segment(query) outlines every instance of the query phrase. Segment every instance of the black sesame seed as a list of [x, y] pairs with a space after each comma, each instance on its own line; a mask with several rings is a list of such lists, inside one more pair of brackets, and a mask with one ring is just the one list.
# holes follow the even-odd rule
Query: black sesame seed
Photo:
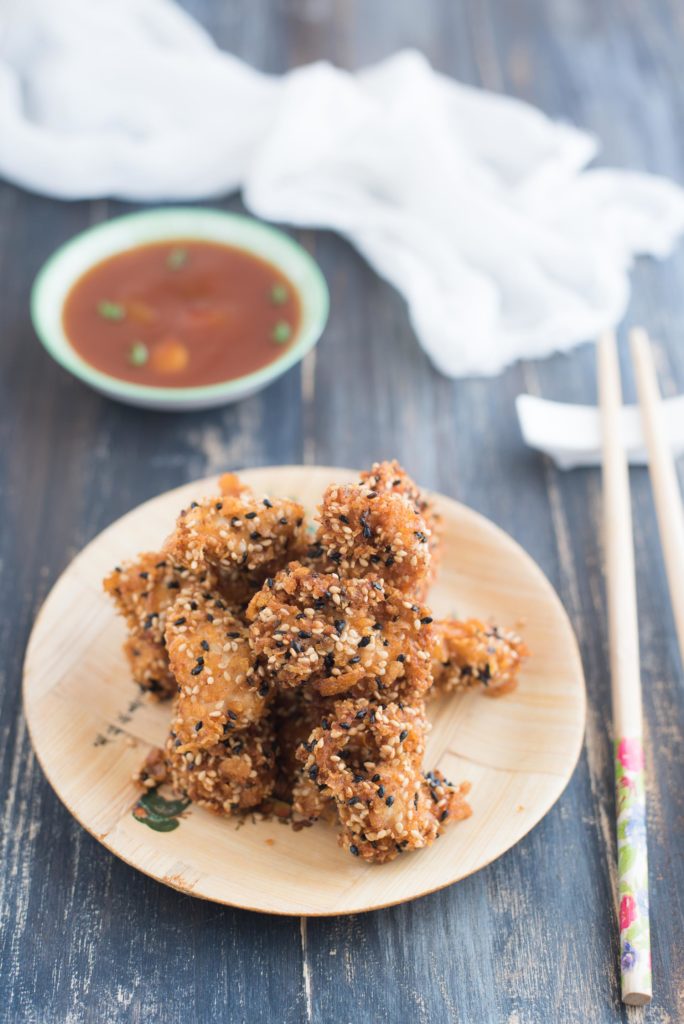
[[263, 498], [263, 505], [268, 508], [272, 508], [273, 506], [269, 499], [265, 498], [264, 500]]
[[178, 581], [173, 580], [167, 583], [167, 589], [173, 589], [171, 590], [180, 589], [180, 585]]
[[288, 521], [286, 517], [282, 517], [279, 519], [279, 523], [284, 526], [288, 525]]
[[303, 630], [298, 631], [298, 637], [301, 639], [309, 639], [313, 636], [312, 635], [311, 633]]
[[203, 721], [199, 721], [195, 724], [194, 728], [197, 732], [201, 730], [203, 726]]
[[[385, 791], [383, 786], [382, 785], [378, 787], [378, 795], [381, 799], [384, 795]], [[378, 779], [381, 776], [377, 776]]]
[[198, 609], [198, 605], [196, 601], [192, 600], [190, 603], [190, 609], [194, 611]]
[[433, 618], [430, 616], [425, 616], [420, 619], [421, 624], [429, 624], [433, 622]]
[[194, 502], [191, 502], [190, 507], [192, 509], [199, 507], [197, 502], [196, 501], [192, 501]]
[[260, 685], [258, 689], [258, 694], [263, 697], [267, 694], [269, 690], [269, 684], [265, 679]]
[[352, 806], [360, 802], [360, 798], [356, 796], [354, 796], [348, 800], [348, 806]]
[[444, 821], [449, 815], [449, 810], [445, 809], [440, 816], [440, 821]]
[[223, 504], [220, 502], [219, 502], [215, 504], [215, 508], [218, 512], [219, 511], [223, 508]]
[[371, 640], [371, 636], [363, 636], [356, 647], [361, 648], [365, 648], [370, 644]]
[[256, 518], [257, 514], [255, 511], [251, 511], [245, 514], [245, 518], [250, 520]]
[[375, 774], [374, 776], [373, 774], [371, 781], [375, 783], [377, 783], [380, 779], [381, 778], [380, 774]]
[[250, 539], [256, 541], [260, 539], [261, 539], [261, 535], [258, 530], [257, 532], [256, 530], [250, 533]]
[[240, 637], [240, 633], [237, 631], [230, 631], [226, 633], [226, 637], [230, 639], [236, 639]]
[[192, 669], [190, 674], [193, 676], [196, 676], [203, 671], [203, 664], [198, 664]]
[[323, 718], [321, 721], [321, 726], [324, 731], [329, 731], [330, 729], [330, 724], [328, 720], [329, 719]]
[[361, 710], [357, 712], [355, 716], [357, 720], [358, 719], [361, 720], [365, 718], [367, 714], [367, 709], [361, 709]]
[[394, 801], [394, 797], [392, 796], [388, 796], [385, 801], [386, 805], [389, 807], [393, 806]]
[[212, 622], [214, 621], [214, 617], [211, 613], [207, 613], [206, 616], [206, 620], [210, 622]]
[[351, 665], [356, 664], [361, 661], [360, 656], [356, 655], [349, 660], [349, 664]]
[[179, 617], [178, 619], [173, 622], [174, 626], [180, 626], [186, 623], [186, 618], [184, 617]]
[[319, 773], [319, 769], [317, 765], [313, 765], [309, 770], [309, 775], [310, 779], [315, 780]]
[[342, 633], [346, 625], [346, 621], [344, 620], [338, 619], [334, 621], [334, 627], [338, 634]]
[[384, 563], [386, 567], [391, 567], [395, 562], [395, 561], [394, 557], [390, 555], [385, 561], [385, 563]]
[[343, 514], [339, 514], [339, 520], [343, 523], [347, 525], [349, 524], [349, 520], [347, 516]]
[[407, 738], [408, 734], [408, 730], [402, 730], [399, 737], [399, 742], [402, 742]]
[[210, 647], [209, 643], [205, 640], [202, 640], [200, 644], [201, 648], [205, 651], [209, 651]]
[[383, 590], [383, 586], [381, 582], [379, 581], [373, 581], [372, 583], [372, 587], [377, 591], [381, 591]]
[[405, 662], [406, 658], [407, 657], [403, 654], [399, 654], [396, 659], [396, 661], [401, 663]]
[[145, 571], [141, 571], [138, 576], [146, 581], [149, 577], [149, 572]]
[[355, 856], [359, 856], [359, 851], [357, 846], [353, 844], [349, 846], [349, 849], [350, 853]]

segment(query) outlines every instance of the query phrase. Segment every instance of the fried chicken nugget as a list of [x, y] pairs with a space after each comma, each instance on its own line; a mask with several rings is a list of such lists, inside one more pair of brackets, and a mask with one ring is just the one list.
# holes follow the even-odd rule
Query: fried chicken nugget
[[354, 691], [355, 695], [375, 696], [387, 701], [399, 698], [406, 700], [425, 692], [430, 685], [431, 618], [428, 609], [409, 600], [378, 578], [342, 579], [335, 574], [322, 574], [294, 562], [267, 583], [252, 599], [247, 609], [250, 643], [264, 673], [271, 676], [279, 689], [309, 684], [324, 697]]
[[188, 797], [191, 801], [212, 812], [228, 816], [237, 812], [255, 808], [271, 794], [275, 781], [275, 760], [272, 727], [267, 718], [246, 730], [228, 735], [225, 739], [206, 750], [186, 751], [182, 743], [172, 730], [164, 750], [156, 749], [149, 754], [138, 775], [138, 780], [144, 788], [153, 788], [168, 782], [178, 795]]
[[218, 572], [222, 591], [227, 594], [231, 603], [241, 603], [249, 599], [255, 589], [305, 549], [304, 509], [298, 503], [285, 499], [256, 498], [249, 490], [242, 489], [238, 479], [222, 477], [225, 493], [197, 502], [181, 512], [174, 531], [166, 541], [165, 549], [173, 560], [195, 574], [209, 567]]
[[244, 729], [263, 718], [267, 709], [269, 694], [268, 682], [255, 676], [253, 665], [254, 658], [248, 642], [247, 629], [228, 609], [220, 597], [198, 586], [185, 589], [168, 612], [165, 633], [170, 669], [178, 685], [175, 730], [185, 749], [207, 749], [223, 739], [226, 733]]
[[369, 471], [361, 473], [361, 483], [380, 493], [401, 493], [412, 505], [425, 522], [428, 532], [429, 539], [428, 543], [431, 557], [430, 578], [434, 579], [441, 552], [442, 538], [442, 526], [441, 517], [436, 509], [434, 501], [423, 492], [396, 460], [374, 463]]
[[[143, 688], [161, 699], [174, 695], [178, 687], [169, 668], [164, 636], [167, 613], [182, 590], [191, 585], [197, 585], [197, 578], [192, 578], [190, 572], [158, 552], [149, 552], [140, 555], [136, 561], [117, 568], [103, 580], [104, 589], [113, 599], [119, 613], [126, 621], [130, 633], [124, 648], [134, 680]], [[201, 578], [209, 584], [213, 581], [207, 572]]]
[[364, 699], [338, 701], [333, 719], [314, 731], [301, 753], [305, 770], [324, 795], [334, 799], [342, 827], [338, 842], [353, 855], [378, 863], [390, 861], [400, 853], [430, 845], [444, 829], [446, 823], [467, 817], [472, 811], [464, 798], [470, 787], [466, 782], [455, 788], [437, 772], [422, 774], [424, 740], [428, 727], [423, 704], [375, 706]]
[[408, 595], [424, 596], [428, 586], [431, 560], [430, 549], [430, 532], [423, 517], [404, 494], [389, 491], [379, 492], [366, 483], [329, 486], [325, 492], [316, 518], [319, 524], [314, 543], [308, 550], [309, 556], [320, 557], [322, 569], [339, 573], [344, 578], [362, 578], [372, 574], [380, 577], [390, 585]]
[[515, 632], [488, 625], [477, 619], [462, 620], [435, 620], [433, 628], [432, 670], [434, 691], [441, 693], [451, 693], [480, 683], [490, 693], [502, 694], [515, 688], [521, 661], [530, 653], [522, 640]]

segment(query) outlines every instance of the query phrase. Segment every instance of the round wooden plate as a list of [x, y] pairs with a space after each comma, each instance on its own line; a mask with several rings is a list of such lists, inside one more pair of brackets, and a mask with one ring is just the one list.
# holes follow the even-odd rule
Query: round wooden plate
[[[581, 662], [572, 628], [555, 592], [535, 563], [513, 540], [483, 517], [448, 498], [438, 498], [445, 525], [445, 554], [430, 601], [435, 613], [488, 618], [504, 626], [518, 625], [533, 654], [525, 666], [516, 692], [494, 700], [475, 691], [430, 704], [432, 726], [425, 765], [440, 768], [452, 781], [471, 780], [472, 818], [454, 825], [431, 847], [378, 867], [360, 862], [337, 847], [335, 830], [324, 822], [298, 832], [278, 822], [222, 819], [194, 806], [183, 812], [174, 831], [154, 831], [132, 813], [140, 794], [131, 778], [151, 747], [162, 744], [169, 724], [170, 706], [143, 700], [131, 680], [121, 649], [125, 628], [102, 589], [101, 578], [118, 562], [160, 546], [181, 507], [215, 489], [215, 477], [172, 490], [138, 507], [107, 528], [80, 553], [56, 583], [39, 614], [28, 646], [24, 683], [25, 714], [38, 760], [60, 799], [83, 826], [117, 856], [148, 875], [183, 892], [226, 904], [278, 914], [323, 915], [354, 913], [399, 903], [444, 887], [481, 868], [509, 849], [543, 817], [564, 790], [580, 754], [585, 718], [585, 691]], [[317, 467], [278, 467], [248, 471], [241, 475], [259, 492], [295, 497], [312, 511], [328, 483], [357, 477], [351, 471]]]

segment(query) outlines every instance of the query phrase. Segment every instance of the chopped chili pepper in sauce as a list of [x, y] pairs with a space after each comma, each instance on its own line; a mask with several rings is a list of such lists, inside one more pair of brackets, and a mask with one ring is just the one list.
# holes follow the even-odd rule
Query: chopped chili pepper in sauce
[[64, 331], [76, 352], [98, 370], [127, 381], [162, 387], [182, 387], [208, 385], [241, 377], [273, 362], [294, 342], [300, 320], [300, 301], [294, 285], [274, 266], [244, 250], [210, 242], [182, 239], [141, 246], [118, 254], [92, 267], [74, 284], [65, 301], [63, 312]]

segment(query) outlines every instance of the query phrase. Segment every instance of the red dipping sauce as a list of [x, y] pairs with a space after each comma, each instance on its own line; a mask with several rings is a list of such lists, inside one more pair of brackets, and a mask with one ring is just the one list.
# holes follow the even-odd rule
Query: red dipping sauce
[[213, 384], [244, 376], [273, 362], [294, 342], [300, 322], [300, 301], [294, 286], [276, 267], [244, 250], [212, 242], [181, 239], [146, 245], [122, 252], [92, 267], [71, 288], [63, 308], [63, 327], [73, 349], [94, 368], [120, 379], [146, 385], [177, 388]]

